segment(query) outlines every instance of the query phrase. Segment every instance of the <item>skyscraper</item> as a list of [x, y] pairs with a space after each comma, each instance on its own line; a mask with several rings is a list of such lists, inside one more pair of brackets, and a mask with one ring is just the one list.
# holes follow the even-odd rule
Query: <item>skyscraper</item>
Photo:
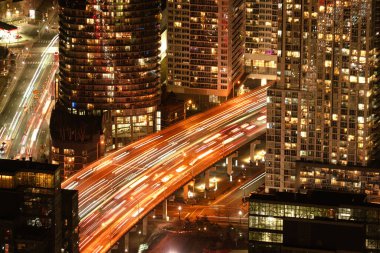
[[227, 99], [233, 89], [233, 86], [238, 83], [243, 73], [244, 35], [245, 18], [244, 1], [240, 0], [228, 1], [200, 0], [169, 0], [167, 5], [168, 11], [168, 76], [167, 80], [168, 90], [178, 94], [179, 97], [190, 98], [197, 103], [202, 108], [207, 108], [211, 104], [217, 104]]
[[[266, 190], [294, 191], [296, 187], [296, 161], [316, 163], [343, 168], [352, 166], [364, 168], [369, 165], [374, 158], [375, 126], [376, 115], [374, 109], [376, 98], [375, 86], [378, 49], [374, 42], [376, 31], [375, 12], [377, 0], [353, 0], [347, 1], [321, 0], [303, 1], [278, 1], [278, 82], [268, 91], [267, 122]], [[320, 179], [334, 181], [334, 175], [322, 175]]]
[[269, 1], [265, 0], [246, 0], [246, 31], [245, 56], [245, 69], [246, 73], [251, 75], [252, 78], [257, 78], [274, 80], [276, 79], [277, 53], [277, 15], [278, 1], [276, 0]]
[[154, 120], [159, 100], [159, 49], [160, 35], [159, 22], [160, 0], [111, 0], [107, 1], [93, 0], [60, 0], [60, 47], [60, 63], [59, 100], [72, 114], [86, 115], [90, 114], [103, 116], [107, 145], [116, 148], [140, 137], [153, 132], [155, 128]]

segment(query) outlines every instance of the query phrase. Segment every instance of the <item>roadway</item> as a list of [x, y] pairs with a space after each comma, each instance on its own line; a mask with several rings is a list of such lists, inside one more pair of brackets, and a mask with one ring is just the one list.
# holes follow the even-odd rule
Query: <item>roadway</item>
[[80, 243], [80, 252], [106, 252], [122, 236], [152, 209], [175, 191], [202, 171], [265, 131], [266, 125], [265, 107], [267, 85], [244, 95], [228, 101], [217, 107], [188, 119], [157, 133], [151, 135], [110, 154], [85, 168], [71, 177], [62, 184], [62, 188], [79, 190]]
[[249, 214], [248, 209], [248, 203], [243, 203], [241, 199], [245, 196], [249, 196], [250, 192], [254, 191], [264, 183], [265, 174], [264, 167], [252, 169], [251, 168], [253, 175], [240, 184], [240, 180], [234, 183], [234, 186], [226, 192], [219, 195], [215, 200], [211, 201], [208, 199], [199, 204], [174, 204], [171, 208], [170, 217], [174, 217], [178, 216], [178, 206], [181, 206], [181, 219], [187, 219], [194, 220], [198, 217], [207, 217], [210, 221], [221, 224], [222, 223], [247, 223]]
[[5, 105], [0, 117], [0, 140], [5, 141], [8, 147], [2, 158], [18, 158], [28, 156], [36, 156], [36, 150], [34, 146], [39, 130], [43, 120], [48, 120], [46, 114], [53, 103], [51, 99], [52, 93], [51, 84], [58, 66], [58, 64], [54, 59], [53, 51], [58, 38], [58, 36], [51, 35], [52, 39], [44, 41], [51, 41], [47, 44], [37, 43], [35, 47], [29, 49], [28, 55], [25, 60], [21, 64], [25, 65], [23, 72], [16, 81], [15, 88], [12, 94], [10, 94], [11, 98]]
[[[248, 196], [249, 192], [256, 191], [258, 187], [263, 186], [265, 174], [263, 166], [258, 167], [250, 167], [249, 174], [246, 178], [240, 174], [234, 178], [234, 182], [223, 182], [217, 190], [206, 199], [200, 199], [199, 203], [195, 204], [185, 204], [181, 202], [168, 202], [168, 215], [170, 216], [171, 224], [164, 222], [161, 218], [149, 217], [147, 235], [138, 232], [129, 234], [129, 252], [137, 252], [138, 247], [143, 244], [148, 245], [149, 249], [147, 252], [200, 252], [205, 247], [213, 245], [218, 241], [223, 241], [225, 246], [228, 239], [227, 233], [234, 238], [234, 233], [231, 234], [225, 230], [233, 228], [236, 236], [232, 248], [240, 244], [240, 248], [246, 248], [244, 242], [248, 236], [248, 225], [249, 203], [242, 203], [242, 195]], [[220, 225], [218, 230], [219, 236], [213, 238], [210, 244], [209, 238], [216, 232], [213, 228], [207, 221]], [[219, 168], [213, 174], [223, 177], [224, 181], [229, 181], [224, 169]], [[202, 232], [196, 231], [202, 222], [196, 222], [205, 220]], [[211, 227], [210, 234], [206, 234], [207, 227]], [[189, 231], [188, 236], [179, 236], [179, 234], [185, 234]], [[160, 210], [155, 208], [155, 213], [160, 214]], [[182, 198], [177, 191], [176, 197]], [[137, 229], [141, 231], [141, 224]], [[181, 219], [181, 224], [177, 221]], [[195, 232], [198, 236], [193, 236]], [[179, 211], [179, 207], [183, 208]]]
[[54, 80], [55, 73], [58, 67], [58, 63], [54, 57], [54, 53], [57, 49], [58, 36], [53, 33], [45, 33], [41, 38], [30, 47], [26, 47], [19, 52], [21, 55], [13, 81], [3, 99], [0, 116], [0, 141], [6, 143], [6, 148], [5, 153], [1, 155], [1, 158], [17, 158], [33, 156], [34, 158], [38, 157], [38, 150], [35, 145], [42, 122], [50, 120], [46, 116], [53, 105], [51, 84]]

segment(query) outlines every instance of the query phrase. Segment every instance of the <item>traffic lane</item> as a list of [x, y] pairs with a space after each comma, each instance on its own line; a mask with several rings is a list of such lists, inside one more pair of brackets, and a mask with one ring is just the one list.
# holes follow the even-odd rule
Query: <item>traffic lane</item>
[[[15, 89], [11, 95], [12, 97], [9, 101], [5, 107], [3, 112], [1, 115], [0, 120], [0, 124], [2, 124], [11, 123], [8, 121], [12, 120], [13, 117], [15, 113], [26, 89], [38, 67], [38, 64], [26, 64], [23, 70], [22, 74], [18, 80], [17, 80]], [[42, 59], [40, 54], [35, 54], [32, 58], [31, 60], [38, 62]], [[30, 50], [34, 50], [32, 47]]]
[[[227, 192], [224, 193], [225, 190], [218, 189], [216, 192], [215, 200], [208, 204], [194, 204], [190, 205], [182, 203], [178, 203], [170, 205], [172, 210], [170, 211], [173, 213], [178, 213], [178, 206], [182, 206], [181, 217], [190, 219], [194, 220], [198, 217], [206, 216], [211, 218], [220, 216], [224, 215], [223, 218], [227, 218], [226, 213], [230, 213], [230, 217], [233, 214], [236, 218], [240, 218], [239, 210], [242, 211], [241, 217], [246, 217], [248, 214], [248, 203], [243, 203], [242, 199], [244, 195], [245, 191], [241, 188], [253, 180], [258, 178], [263, 174], [265, 170], [262, 168], [255, 169], [253, 176], [247, 177], [244, 181], [240, 177], [240, 184], [238, 179], [234, 179], [235, 185], [229, 188]], [[252, 184], [246, 191], [250, 192], [256, 190], [260, 185], [256, 184]], [[225, 183], [229, 184], [227, 176], [223, 181], [219, 181], [217, 185], [221, 185]]]
[[[16, 138], [11, 142], [14, 143], [10, 155], [10, 157], [18, 155], [19, 151], [21, 147], [19, 146], [27, 131], [27, 128], [32, 128], [34, 129], [39, 118], [39, 113], [35, 110], [37, 110], [39, 106], [43, 101], [40, 101], [35, 98], [36, 94], [31, 93], [29, 97], [25, 99], [25, 107], [21, 107], [19, 102], [19, 107], [15, 110], [22, 112], [22, 116], [16, 132]], [[32, 85], [34, 91], [39, 86], [40, 86], [49, 78], [50, 72], [53, 66], [49, 65], [45, 65], [41, 71], [40, 75], [37, 78]], [[30, 139], [30, 136], [28, 135], [25, 137], [27, 143]], [[51, 56], [46, 58], [45, 62], [50, 60], [52, 58]], [[37, 104], [32, 104], [35, 102]], [[29, 132], [30, 135], [33, 134]]]
[[[97, 250], [98, 244], [94, 244], [94, 242], [89, 242], [88, 237], [87, 238], [83, 238], [81, 233], [81, 238], [82, 238], [87, 242], [91, 244], [87, 247], [85, 247], [86, 245], [81, 244], [81, 251], [83, 247], [84, 252], [91, 252], [95, 250]], [[100, 229], [99, 227], [94, 229], [97, 236], [106, 237], [110, 237], [108, 229], [101, 227]], [[145, 197], [143, 196], [140, 197], [144, 199], [142, 200], [138, 200], [141, 202], [145, 201], [146, 202], [152, 201], [151, 198], [152, 192], [148, 190], [151, 188], [148, 188], [145, 194]], [[173, 192], [178, 188], [177, 186], [179, 185], [175, 184], [173, 186], [171, 181], [168, 188], [167, 186], [167, 188], [169, 192], [168, 194], [173, 191]], [[113, 238], [109, 238], [111, 244], [115, 241], [116, 241], [118, 237], [111, 237]], [[132, 208], [132, 209], [136, 209], [136, 205], [134, 208], [130, 206], [130, 202], [125, 207], [129, 209]], [[118, 219], [119, 220], [115, 223], [119, 223], [123, 220], [125, 220], [125, 216], [123, 216], [123, 217]], [[143, 216], [146, 211], [142, 210], [143, 213], [141, 215]], [[122, 228], [120, 233], [125, 232]], [[131, 216], [128, 220], [133, 220]], [[101, 219], [105, 222], [106, 222], [106, 219]], [[137, 222], [135, 218], [133, 222]], [[179, 176], [180, 179], [183, 176]], [[94, 235], [90, 235], [90, 237], [92, 236]]]
[[[219, 113], [223, 110], [225, 110], [233, 107], [234, 105], [230, 103], [231, 104], [225, 104], [224, 108], [215, 108], [214, 111], [212, 110], [206, 112], [201, 115], [197, 115], [190, 118], [185, 121], [175, 125], [174, 127], [171, 127], [163, 130], [155, 134], [150, 135], [149, 138], [151, 138], [155, 137], [160, 134], [163, 135], [168, 132], [170, 131], [177, 132], [181, 130], [178, 128], [189, 128], [189, 124], [193, 122], [198, 123], [203, 119], [201, 118], [208, 118], [216, 113]], [[135, 148], [133, 147], [139, 145], [143, 142], [147, 140], [145, 138], [132, 144], [115, 152], [107, 156], [110, 157], [114, 157], [119, 155], [125, 151], [130, 151]], [[64, 188], [71, 184], [74, 181], [80, 176], [86, 173], [87, 173], [85, 169], [81, 171], [72, 176], [71, 178], [67, 180], [62, 184], [62, 188]], [[103, 158], [98, 161], [93, 163], [86, 168], [89, 170], [93, 167], [97, 166], [109, 158]], [[265, 92], [266, 88], [262, 90], [261, 93]]]
[[[98, 195], [97, 193], [96, 195]], [[96, 199], [96, 198], [95, 197], [95, 199]]]
[[[63, 184], [63, 188], [64, 187], [68, 185], [74, 181], [76, 180], [73, 176], [72, 179]], [[91, 182], [91, 179], [89, 178], [87, 178], [86, 181], [90, 180]], [[131, 159], [128, 157], [126, 158], [124, 159]], [[82, 172], [79, 174], [83, 174], [83, 172]], [[92, 177], [96, 175], [91, 175]], [[79, 189], [80, 192], [80, 189], [78, 187], [76, 188]], [[175, 130], [173, 129], [173, 131], [177, 131]], [[94, 181], [96, 181], [95, 179]]]

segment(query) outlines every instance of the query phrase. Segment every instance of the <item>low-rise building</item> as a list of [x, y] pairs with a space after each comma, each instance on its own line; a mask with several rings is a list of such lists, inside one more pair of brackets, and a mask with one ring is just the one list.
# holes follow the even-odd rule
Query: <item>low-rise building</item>
[[[14, 252], [21, 253], [46, 253], [79, 252], [70, 250], [66, 247], [63, 247], [63, 242], [68, 245], [76, 244], [72, 249], [78, 249], [78, 240], [71, 240], [78, 237], [75, 235], [65, 237], [62, 233], [62, 210], [73, 206], [63, 202], [62, 196], [66, 196], [61, 189], [61, 184], [60, 173], [57, 165], [27, 161], [11, 160], [1, 160], [0, 162], [0, 198], [3, 204], [0, 210], [0, 251], [10, 253]], [[76, 223], [66, 223], [66, 230], [77, 232], [77, 224], [75, 228], [67, 226]], [[68, 194], [77, 198], [76, 190]], [[67, 213], [78, 213], [77, 208]]]
[[331, 253], [335, 252], [366, 253], [380, 252], [380, 205], [367, 202], [365, 194], [360, 194], [326, 191], [309, 191], [305, 194], [301, 193], [278, 192], [271, 194], [251, 194], [249, 210], [249, 253], [258, 253]]

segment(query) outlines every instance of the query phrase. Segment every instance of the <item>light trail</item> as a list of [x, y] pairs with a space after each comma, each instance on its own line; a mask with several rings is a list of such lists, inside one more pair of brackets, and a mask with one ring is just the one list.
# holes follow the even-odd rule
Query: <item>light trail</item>
[[259, 175], [239, 188], [239, 190], [244, 190], [251, 186], [252, 185], [260, 180], [265, 177], [266, 173], [267, 172], [263, 172], [263, 173]]
[[[40, 80], [43, 72], [46, 72], [46, 67], [49, 63], [48, 62], [52, 55], [49, 52], [54, 44], [58, 41], [58, 35], [56, 35], [49, 43], [41, 55], [41, 59], [36, 70], [33, 75], [23, 94], [19, 105], [11, 121], [9, 128], [1, 133], [0, 138], [6, 135], [5, 139], [11, 142], [14, 139], [20, 128], [18, 126], [20, 125], [27, 113], [25, 109], [30, 102], [33, 95], [33, 91], [39, 84], [44, 82]], [[35, 113], [31, 115], [28, 124], [28, 129], [22, 137], [22, 139], [18, 145], [21, 143], [20, 147], [20, 151], [21, 155], [25, 154], [31, 155], [35, 143], [42, 123], [42, 120], [46, 114], [49, 108], [51, 103], [51, 99], [48, 95], [48, 89], [43, 92], [43, 93], [39, 100], [39, 103], [36, 107]], [[49, 76], [50, 81], [54, 76], [54, 74]], [[31, 144], [27, 145], [29, 137], [30, 139], [30, 143]], [[16, 157], [20, 157], [20, 154], [16, 154], [15, 158]], [[53, 68], [54, 73], [56, 69]], [[45, 105], [43, 107], [42, 101]], [[12, 146], [11, 143], [8, 145]]]
[[[266, 86], [248, 94], [225, 103], [201, 114], [191, 117], [186, 120], [127, 146], [91, 164], [64, 182], [61, 187], [79, 190], [80, 240], [81, 252], [95, 252], [101, 244], [102, 248], [99, 252], [106, 252], [118, 238], [134, 225], [139, 219], [145, 215], [156, 205], [181, 186], [208, 167], [248, 141], [250, 137], [265, 131], [265, 119], [257, 123], [257, 118], [262, 116], [265, 111]], [[250, 128], [253, 124], [259, 127]], [[225, 145], [221, 144], [226, 140]], [[122, 207], [125, 212], [121, 212]]]
[[44, 65], [46, 64], [45, 62], [50, 55], [48, 52], [55, 42], [56, 43], [59, 37], [57, 34], [49, 43], [48, 45], [43, 52], [41, 56], [42, 58], [38, 66], [36, 71], [33, 76], [27, 88], [19, 105], [20, 108], [26, 106], [25, 102], [29, 99], [32, 92], [34, 88], [35, 83], [40, 74], [42, 70]]

